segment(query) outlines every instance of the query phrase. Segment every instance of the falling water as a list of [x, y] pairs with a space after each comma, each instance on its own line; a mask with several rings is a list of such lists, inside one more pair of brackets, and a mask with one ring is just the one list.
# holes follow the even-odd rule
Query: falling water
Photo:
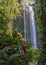
[[[27, 14], [24, 10], [24, 35], [25, 41], [29, 41], [28, 42], [30, 41], [30, 43], [32, 43], [35, 49], [36, 47], [37, 49], [37, 43], [36, 34], [36, 30], [35, 21], [34, 14], [34, 10], [32, 4], [31, 6], [27, 5], [25, 5], [27, 6], [23, 8], [27, 9], [26, 8], [28, 9], [28, 13], [30, 14], [26, 15]], [[28, 27], [29, 27], [29, 28], [28, 29]]]
[[36, 47], [37, 49], [37, 44], [36, 33], [35, 21], [34, 16], [34, 11], [33, 6], [29, 6], [29, 11], [30, 17], [30, 21], [31, 33], [31, 41], [33, 44], [35, 49]]
[[[26, 42], [26, 23], [25, 14], [25, 10], [24, 12], [24, 36]], [[25, 9], [25, 5], [24, 8]]]

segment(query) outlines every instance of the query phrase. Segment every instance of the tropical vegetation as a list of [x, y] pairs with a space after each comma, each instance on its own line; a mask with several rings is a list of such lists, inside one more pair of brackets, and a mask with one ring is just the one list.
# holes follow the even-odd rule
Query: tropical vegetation
[[23, 21], [23, 9], [24, 11], [23, 6], [25, 3], [25, 2], [21, 0], [0, 0], [0, 65], [30, 65], [28, 64], [32, 65], [30, 64], [35, 65], [46, 65], [46, 0], [36, 0], [36, 5], [35, 10], [36, 12], [35, 17], [37, 28], [37, 33], [39, 34], [39, 38], [40, 40], [39, 41], [40, 43], [38, 48], [36, 49], [35, 50], [33, 46], [31, 46], [33, 45], [26, 42], [25, 43], [25, 39], [23, 37], [23, 33], [24, 35], [23, 30], [24, 26], [22, 25], [24, 24]]

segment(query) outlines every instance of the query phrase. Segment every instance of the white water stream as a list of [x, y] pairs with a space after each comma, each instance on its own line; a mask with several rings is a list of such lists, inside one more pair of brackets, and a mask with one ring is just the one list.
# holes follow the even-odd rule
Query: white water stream
[[[32, 5], [30, 6], [29, 5], [26, 5], [26, 7], [24, 7], [25, 9], [27, 8], [28, 9], [28, 13], [30, 14], [26, 15], [27, 13], [24, 11], [24, 38], [25, 38], [25, 41], [28, 41], [28, 40], [30, 41], [30, 43], [32, 43], [34, 47], [34, 48], [37, 48], [37, 39], [36, 39], [36, 25], [35, 25], [34, 10]], [[30, 21], [28, 21], [30, 17]], [[31, 33], [29, 34], [29, 32]], [[28, 28], [28, 27], [30, 27]], [[27, 17], [28, 16], [28, 17]], [[30, 25], [29, 24], [30, 24]], [[28, 30], [29, 29], [29, 30]], [[30, 38], [31, 38], [31, 39]], [[29, 40], [30, 39], [30, 40]], [[30, 40], [31, 40], [31, 41]]]
[[37, 49], [37, 44], [36, 33], [35, 21], [34, 15], [34, 11], [33, 6], [29, 6], [29, 10], [30, 18], [30, 24], [31, 36], [31, 41], [33, 44], [35, 49], [36, 47]]

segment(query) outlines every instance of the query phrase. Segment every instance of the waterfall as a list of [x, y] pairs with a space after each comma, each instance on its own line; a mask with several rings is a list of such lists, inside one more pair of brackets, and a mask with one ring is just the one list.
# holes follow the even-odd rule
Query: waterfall
[[29, 42], [33, 44], [34, 48], [37, 48], [37, 43], [36, 34], [36, 30], [35, 21], [34, 14], [34, 10], [32, 4], [31, 6], [27, 5], [25, 7], [23, 7], [29, 11], [27, 12], [24, 11], [24, 37], [26, 42]]
[[31, 41], [33, 44], [35, 49], [36, 47], [37, 49], [37, 44], [36, 33], [35, 21], [34, 15], [34, 11], [33, 6], [29, 6], [29, 10], [30, 18], [30, 23], [31, 35]]
[[[26, 42], [26, 21], [25, 14], [25, 10], [24, 12], [24, 36]], [[25, 9], [25, 5], [24, 8]]]

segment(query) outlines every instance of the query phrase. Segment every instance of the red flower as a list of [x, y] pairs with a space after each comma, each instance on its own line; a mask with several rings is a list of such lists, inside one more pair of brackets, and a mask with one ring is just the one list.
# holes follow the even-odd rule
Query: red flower
[[26, 51], [26, 45], [24, 45], [26, 44], [22, 45], [22, 49], [25, 55]]

